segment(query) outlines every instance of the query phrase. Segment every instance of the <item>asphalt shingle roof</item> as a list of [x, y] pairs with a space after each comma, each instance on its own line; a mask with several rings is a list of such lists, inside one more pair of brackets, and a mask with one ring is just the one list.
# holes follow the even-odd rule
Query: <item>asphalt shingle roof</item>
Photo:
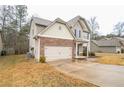
[[84, 28], [84, 25], [87, 29], [86, 32], [89, 32], [90, 30], [90, 26], [89, 28], [88, 24], [85, 19], [80, 16], [77, 16], [73, 18], [67, 22], [70, 27], [73, 27], [76, 23], [78, 21], [82, 22], [79, 20], [82, 19], [83, 21], [83, 23], [81, 23]]
[[73, 26], [80, 18], [80, 16], [77, 16], [67, 22], [69, 26]]
[[44, 28], [45, 28], [51, 25], [54, 21], [58, 22], [63, 23], [69, 26], [69, 27], [74, 25], [78, 20], [83, 19], [85, 26], [86, 24], [87, 29], [89, 29], [89, 30], [85, 30], [89, 32], [90, 30], [88, 26], [86, 21], [85, 23], [85, 19], [79, 16], [78, 16], [74, 18], [67, 22], [66, 22], [59, 18], [57, 18], [53, 21], [48, 20], [36, 17], [32, 17], [33, 22], [38, 25], [44, 26]]
[[35, 23], [40, 25], [47, 26], [51, 23], [53, 23], [51, 21], [44, 19], [36, 17], [34, 17], [32, 18]]
[[65, 21], [59, 18], [57, 18], [54, 20], [61, 23], [65, 23]]

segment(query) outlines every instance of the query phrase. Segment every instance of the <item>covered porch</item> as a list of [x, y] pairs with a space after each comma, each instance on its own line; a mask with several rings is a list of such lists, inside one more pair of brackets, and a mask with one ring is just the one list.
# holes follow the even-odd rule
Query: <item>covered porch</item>
[[75, 47], [75, 58], [88, 58], [89, 57], [89, 53], [90, 49], [89, 42], [83, 42], [79, 41], [81, 42], [76, 42]]

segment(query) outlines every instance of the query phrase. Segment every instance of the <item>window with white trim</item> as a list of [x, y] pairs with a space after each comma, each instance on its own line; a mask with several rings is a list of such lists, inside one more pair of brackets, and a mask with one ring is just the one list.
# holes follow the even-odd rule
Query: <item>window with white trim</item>
[[75, 28], [74, 33], [75, 37], [80, 38], [81, 38], [81, 31], [80, 30], [76, 30]]

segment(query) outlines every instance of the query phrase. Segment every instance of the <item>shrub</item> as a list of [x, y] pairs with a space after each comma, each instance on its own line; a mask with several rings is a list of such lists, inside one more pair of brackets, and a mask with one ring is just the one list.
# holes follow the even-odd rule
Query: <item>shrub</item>
[[46, 58], [43, 56], [41, 56], [40, 59], [40, 63], [45, 63], [46, 62]]
[[31, 50], [33, 51], [34, 49], [32, 46]]
[[6, 51], [4, 50], [1, 51], [1, 56], [5, 56], [6, 55]]
[[117, 51], [118, 55], [120, 52], [121, 51]]
[[89, 52], [89, 56], [95, 56], [95, 53], [93, 52]]

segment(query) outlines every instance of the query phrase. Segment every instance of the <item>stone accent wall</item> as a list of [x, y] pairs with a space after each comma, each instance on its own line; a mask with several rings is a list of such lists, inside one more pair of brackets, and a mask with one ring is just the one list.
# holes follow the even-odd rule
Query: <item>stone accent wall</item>
[[72, 58], [76, 57], [75, 56], [75, 41], [73, 40], [65, 39], [53, 38], [43, 37], [39, 37], [40, 39], [40, 55], [44, 55], [44, 46], [59, 46], [68, 47], [72, 47]]

